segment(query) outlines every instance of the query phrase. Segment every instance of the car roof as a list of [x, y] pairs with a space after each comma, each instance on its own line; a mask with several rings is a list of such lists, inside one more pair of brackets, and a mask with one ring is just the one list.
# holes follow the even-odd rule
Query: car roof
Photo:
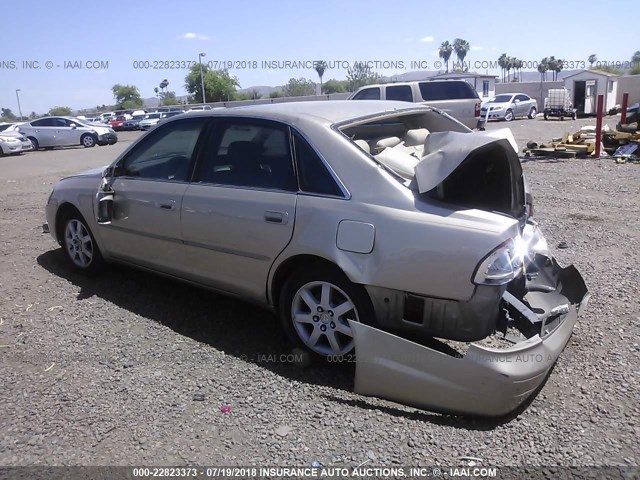
[[313, 118], [320, 122], [337, 123], [357, 118], [403, 110], [430, 109], [428, 107], [408, 102], [368, 100], [363, 101], [335, 100], [325, 101], [320, 99], [319, 101], [287, 102], [236, 107], [224, 109], [186, 112], [194, 116], [240, 116], [270, 118], [283, 121], [292, 121], [301, 117]]

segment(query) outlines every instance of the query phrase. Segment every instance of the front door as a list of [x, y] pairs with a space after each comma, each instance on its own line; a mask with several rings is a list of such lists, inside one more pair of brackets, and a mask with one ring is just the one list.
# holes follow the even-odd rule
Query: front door
[[180, 218], [183, 196], [186, 191], [197, 149], [197, 144], [206, 120], [202, 118], [186, 118], [163, 125], [146, 138], [116, 164], [112, 180], [113, 200], [113, 212], [111, 222], [99, 226], [104, 245], [110, 256], [175, 275], [182, 275], [184, 271]]
[[584, 114], [596, 114], [596, 102], [597, 80], [587, 80], [585, 83], [585, 91]]
[[185, 245], [185, 263], [193, 280], [230, 292], [264, 302], [269, 270], [275, 259], [291, 240], [294, 226], [297, 195], [297, 182], [294, 172], [288, 127], [273, 121], [238, 118], [225, 118], [217, 121], [197, 165], [193, 180], [184, 195], [182, 205], [182, 234]]

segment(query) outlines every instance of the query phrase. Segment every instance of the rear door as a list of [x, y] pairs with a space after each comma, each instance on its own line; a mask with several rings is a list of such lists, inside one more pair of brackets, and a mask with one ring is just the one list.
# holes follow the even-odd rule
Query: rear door
[[55, 137], [56, 146], [79, 145], [80, 143], [80, 135], [77, 130], [77, 125], [75, 129], [71, 126], [73, 122], [68, 119], [60, 117], [56, 117], [55, 120], [56, 124]]
[[50, 118], [45, 118], [31, 122], [32, 130], [26, 134], [35, 137], [38, 142], [40, 147], [51, 146], [56, 146], [56, 124], [55, 117], [48, 117]]
[[194, 280], [228, 292], [239, 294], [264, 303], [268, 273], [275, 259], [291, 240], [294, 226], [298, 186], [294, 171], [289, 128], [285, 125], [267, 120], [228, 117], [217, 120], [198, 163], [192, 182], [185, 193], [182, 204], [182, 235], [185, 245], [185, 265]]

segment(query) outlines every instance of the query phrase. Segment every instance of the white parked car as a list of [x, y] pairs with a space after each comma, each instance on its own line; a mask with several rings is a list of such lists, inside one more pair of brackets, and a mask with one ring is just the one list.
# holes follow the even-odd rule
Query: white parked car
[[22, 142], [17, 138], [12, 136], [2, 135], [0, 133], [0, 156], [8, 155], [13, 154], [18, 154], [22, 152]]
[[0, 135], [8, 137], [12, 137], [16, 138], [22, 142], [22, 152], [28, 151], [33, 149], [33, 146], [29, 139], [22, 133], [18, 129], [18, 123], [5, 123], [0, 125]]

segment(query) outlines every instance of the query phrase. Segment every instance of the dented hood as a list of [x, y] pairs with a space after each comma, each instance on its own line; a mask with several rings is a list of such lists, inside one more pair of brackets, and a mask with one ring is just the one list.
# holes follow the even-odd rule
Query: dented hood
[[431, 190], [437, 186], [456, 170], [475, 150], [492, 144], [504, 150], [512, 161], [518, 162], [517, 145], [510, 129], [501, 129], [496, 131], [465, 133], [448, 131], [442, 132], [433, 132], [428, 135], [424, 145], [424, 155], [419, 163], [415, 167], [415, 177], [420, 194]]

